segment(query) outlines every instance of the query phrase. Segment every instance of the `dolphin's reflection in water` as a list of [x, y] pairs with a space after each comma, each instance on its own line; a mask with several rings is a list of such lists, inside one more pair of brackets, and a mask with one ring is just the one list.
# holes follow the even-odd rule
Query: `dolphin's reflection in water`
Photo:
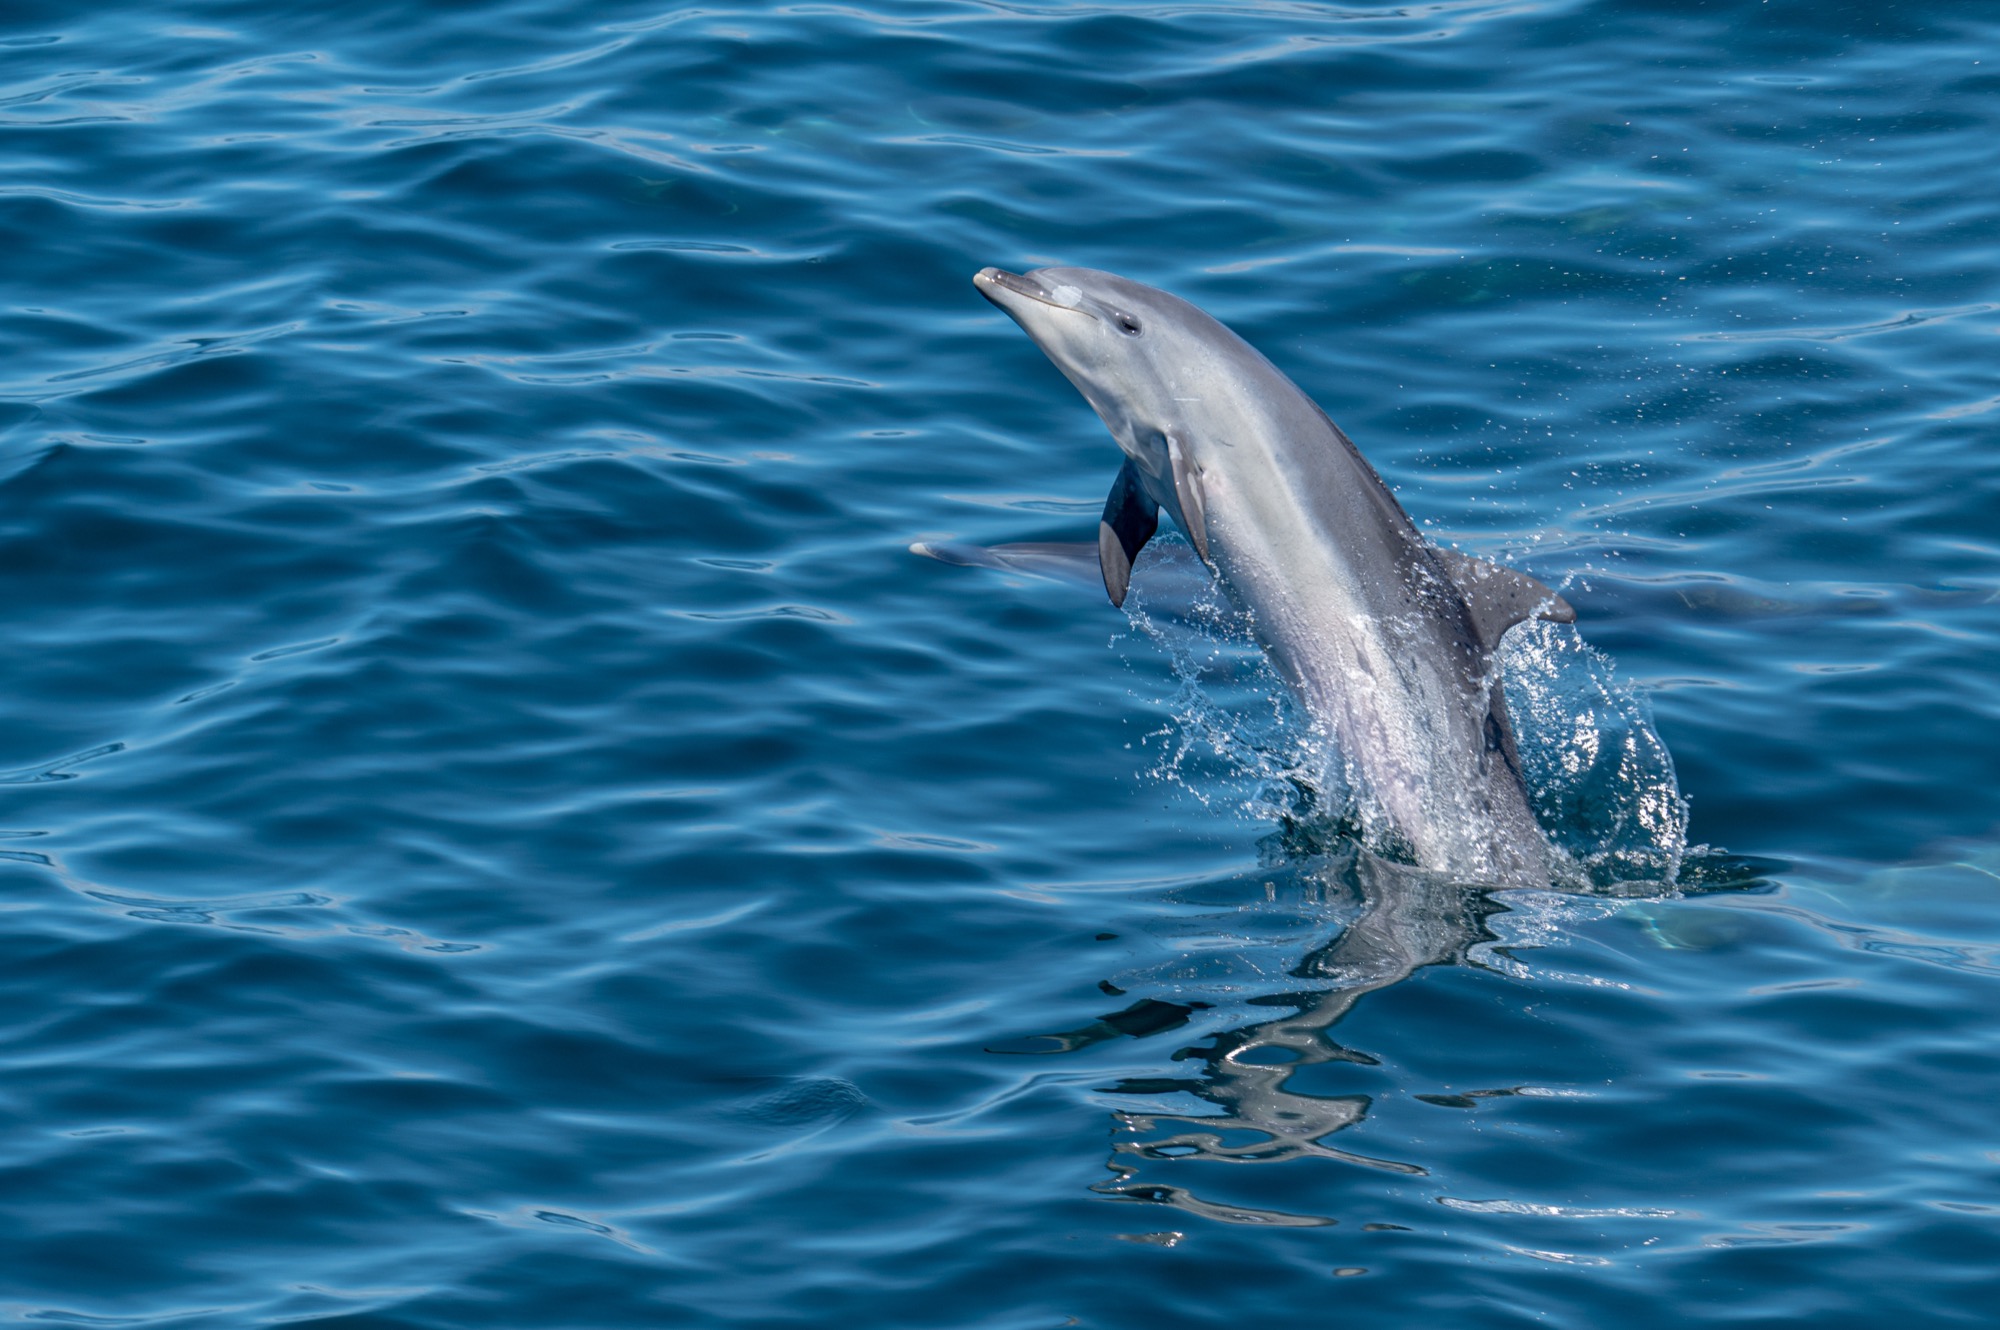
[[1121, 1136], [1108, 1163], [1114, 1175], [1095, 1190], [1131, 1201], [1167, 1204], [1221, 1221], [1301, 1226], [1331, 1223], [1327, 1218], [1217, 1205], [1182, 1188], [1140, 1181], [1141, 1161], [1199, 1159], [1232, 1163], [1279, 1163], [1305, 1158], [1323, 1158], [1408, 1174], [1425, 1173], [1416, 1163], [1382, 1159], [1339, 1148], [1331, 1140], [1364, 1118], [1373, 1100], [1367, 1094], [1315, 1095], [1289, 1088], [1300, 1068], [1335, 1062], [1374, 1064], [1375, 1058], [1342, 1046], [1329, 1032], [1367, 994], [1395, 985], [1427, 965], [1461, 963], [1476, 944], [1498, 940], [1484, 927], [1486, 918], [1504, 908], [1488, 892], [1357, 849], [1324, 863], [1314, 875], [1330, 902], [1343, 895], [1356, 910], [1350, 923], [1291, 970], [1301, 989], [1253, 999], [1254, 1004], [1293, 1008], [1291, 1014], [1219, 1034], [1205, 1048], [1183, 1049], [1176, 1057], [1202, 1064], [1198, 1077], [1125, 1080], [1112, 1089], [1151, 1097], [1183, 1092], [1215, 1107], [1205, 1115], [1117, 1112]]
[[[1519, 891], [1460, 882], [1350, 846], [1306, 865], [1296, 865], [1328, 906], [1352, 920], [1288, 972], [1298, 987], [1250, 999], [1251, 1005], [1287, 1008], [1288, 1014], [1214, 1035], [1206, 1046], [1180, 1049], [1174, 1060], [1194, 1064], [1195, 1075], [1123, 1079], [1106, 1090], [1154, 1099], [1185, 1094], [1213, 1108], [1206, 1112], [1117, 1111], [1119, 1135], [1108, 1163], [1112, 1176], [1093, 1189], [1123, 1201], [1162, 1204], [1230, 1223], [1315, 1227], [1337, 1222], [1331, 1218], [1254, 1209], [1204, 1200], [1187, 1189], [1140, 1178], [1148, 1161], [1258, 1164], [1321, 1158], [1404, 1175], [1426, 1175], [1422, 1165], [1345, 1150], [1333, 1142], [1367, 1115], [1373, 1098], [1366, 1094], [1322, 1095], [1298, 1091], [1290, 1085], [1301, 1069], [1333, 1062], [1377, 1066], [1375, 1057], [1343, 1046], [1330, 1031], [1367, 995], [1396, 985], [1428, 965], [1481, 964], [1484, 947], [1502, 942], [1487, 921], [1510, 910], [1506, 899]], [[1146, 1036], [1179, 1026], [1208, 1003], [1147, 999], [1074, 1031], [1040, 1037], [1003, 1051], [1065, 1052], [1126, 1035]], [[1777, 866], [1719, 855], [1692, 863], [1674, 893], [1746, 888], [1760, 884], [1757, 872]], [[1664, 883], [1610, 887], [1592, 895], [1602, 898], [1660, 894]]]
[[[1416, 1175], [1425, 1172], [1419, 1165], [1373, 1158], [1334, 1147], [1327, 1139], [1362, 1119], [1372, 1100], [1366, 1095], [1319, 1096], [1296, 1092], [1287, 1086], [1301, 1067], [1337, 1062], [1373, 1064], [1374, 1058], [1340, 1045], [1328, 1032], [1368, 993], [1392, 986], [1426, 965], [1461, 962], [1474, 944], [1495, 939], [1482, 922], [1501, 908], [1484, 894], [1435, 875], [1359, 852], [1327, 867], [1328, 884], [1360, 893], [1360, 914], [1328, 943], [1307, 955], [1290, 975], [1307, 983], [1304, 991], [1257, 999], [1257, 1003], [1298, 1008], [1293, 1014], [1219, 1034], [1207, 1048], [1184, 1050], [1180, 1056], [1206, 1064], [1201, 1078], [1122, 1082], [1116, 1089], [1135, 1094], [1189, 1093], [1221, 1110], [1218, 1115], [1120, 1114], [1122, 1124], [1138, 1131], [1173, 1122], [1188, 1129], [1167, 1137], [1119, 1143], [1118, 1154], [1147, 1159], [1201, 1158], [1244, 1163], [1280, 1162], [1303, 1157], [1328, 1158]], [[1125, 1194], [1122, 1181], [1104, 1188]]]

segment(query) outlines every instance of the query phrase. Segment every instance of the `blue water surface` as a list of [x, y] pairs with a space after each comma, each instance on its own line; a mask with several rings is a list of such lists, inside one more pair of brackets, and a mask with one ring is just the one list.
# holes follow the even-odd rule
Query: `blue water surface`
[[[2000, 13], [1991, 4], [1696, 0], [838, 5], [11, 3], [0, 14], [0, 587], [0, 1319], [94, 1325], [977, 1327], [1979, 1325], [2000, 1305], [2000, 465]], [[1258, 656], [1217, 621], [1023, 572], [947, 566], [910, 545], [1089, 539], [1118, 454], [1080, 397], [968, 279], [986, 264], [1101, 266], [1186, 295], [1240, 331], [1327, 407], [1436, 538], [1534, 572], [1576, 604], [1581, 638], [1523, 638], [1515, 675], [1580, 668], [1612, 707], [1538, 694], [1543, 810], [1574, 840], [1643, 790], [1549, 786], [1618, 733], [1661, 738], [1689, 813], [1674, 879], [1503, 893], [1431, 879], [1355, 848], [1283, 774], [1293, 719]]]

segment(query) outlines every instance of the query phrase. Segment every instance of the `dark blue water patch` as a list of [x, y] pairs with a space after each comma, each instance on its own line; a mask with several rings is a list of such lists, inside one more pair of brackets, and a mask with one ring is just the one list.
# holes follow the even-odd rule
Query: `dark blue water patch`
[[[926, 4], [898, 11], [509, 4], [432, 12], [12, 7], [0, 22], [1, 241], [16, 262], [0, 324], [0, 566], [12, 611], [0, 708], [0, 1115], [0, 1305], [30, 1324], [150, 1324], [1210, 1326], [1259, 1317], [1480, 1317], [1497, 1325], [1978, 1323], [1995, 1259], [1992, 1079], [1996, 530], [1993, 233], [1995, 27], [1983, 6], [1578, 3], [1389, 8]], [[1503, 894], [1369, 867], [1276, 776], [1297, 733], [1255, 651], [1167, 588], [1123, 617], [1091, 585], [914, 556], [908, 548], [1088, 540], [1117, 456], [1085, 403], [968, 281], [986, 263], [1100, 265], [1188, 295], [1249, 338], [1339, 419], [1430, 535], [1558, 585], [1628, 711], [1589, 735], [1658, 733], [1691, 813], [1678, 884]], [[1639, 788], [1546, 697], [1541, 808], [1559, 837], [1603, 839]]]

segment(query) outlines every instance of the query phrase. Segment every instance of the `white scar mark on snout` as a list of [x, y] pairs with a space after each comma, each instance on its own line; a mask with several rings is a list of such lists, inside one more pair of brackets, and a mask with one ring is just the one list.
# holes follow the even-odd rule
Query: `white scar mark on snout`
[[1078, 287], [1072, 285], [1065, 284], [1054, 287], [1049, 293], [1049, 298], [1054, 303], [1067, 308], [1073, 308], [1079, 303], [1082, 293]]

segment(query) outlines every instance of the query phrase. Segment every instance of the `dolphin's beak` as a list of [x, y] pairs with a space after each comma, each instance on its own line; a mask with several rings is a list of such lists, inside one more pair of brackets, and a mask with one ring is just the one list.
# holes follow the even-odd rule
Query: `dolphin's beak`
[[1042, 299], [1039, 284], [1027, 277], [1009, 272], [995, 266], [986, 266], [976, 273], [973, 280], [977, 289], [991, 301], [999, 304], [1001, 291], [1009, 291], [1035, 299]]
[[990, 265], [977, 272], [973, 278], [976, 287], [990, 301], [1004, 310], [1009, 309], [1005, 293], [1023, 297], [1056, 308], [1088, 314], [1089, 310], [1081, 307], [1081, 292], [1073, 286], [1058, 286], [1050, 290], [1031, 275], [1017, 274]]

